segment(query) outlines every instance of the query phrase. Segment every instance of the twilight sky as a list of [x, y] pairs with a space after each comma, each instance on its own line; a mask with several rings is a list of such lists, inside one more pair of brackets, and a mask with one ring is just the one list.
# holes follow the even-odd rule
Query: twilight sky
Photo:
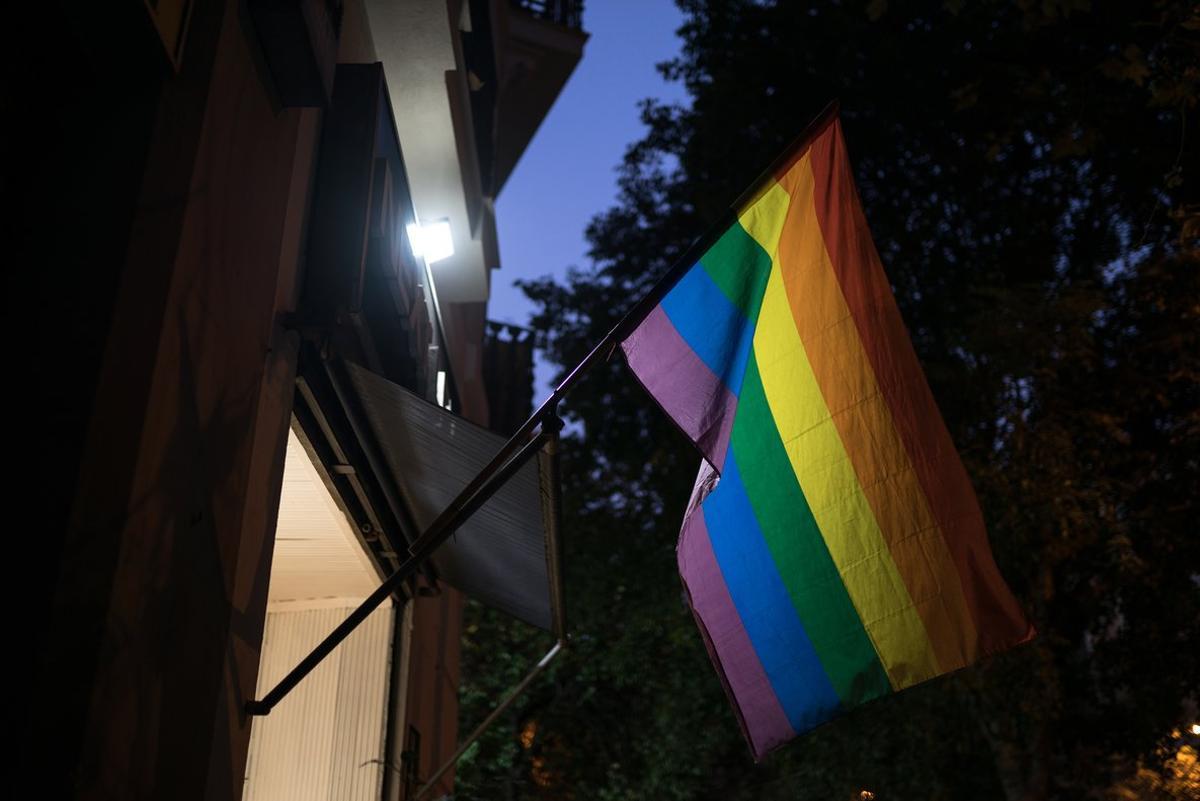
[[[513, 284], [514, 280], [550, 274], [562, 276], [569, 265], [587, 265], [584, 229], [593, 215], [611, 206], [616, 196], [616, 169], [627, 145], [641, 137], [645, 130], [638, 118], [637, 101], [647, 97], [681, 101], [684, 95], [679, 86], [662, 81], [654, 66], [679, 52], [675, 33], [683, 19], [671, 0], [591, 0], [584, 7], [584, 28], [591, 34], [582, 59], [502, 190], [496, 205], [502, 269], [493, 272], [488, 318], [525, 325], [533, 307]], [[535, 404], [546, 395], [551, 370], [539, 364], [536, 381]]]

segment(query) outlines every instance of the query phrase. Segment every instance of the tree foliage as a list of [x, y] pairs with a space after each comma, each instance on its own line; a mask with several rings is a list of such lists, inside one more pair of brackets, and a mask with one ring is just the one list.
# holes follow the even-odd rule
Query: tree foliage
[[[1200, 278], [1196, 110], [1200, 86], [1200, 13], [1189, 1], [1099, 2], [1068, 0], [917, 3], [685, 0], [681, 55], [661, 70], [687, 87], [688, 106], [644, 102], [647, 135], [626, 151], [617, 205], [595, 217], [587, 231], [592, 265], [526, 285], [549, 359], [566, 368], [576, 363], [831, 97], [836, 95], [868, 220], [936, 397], [980, 495], [997, 560], [1041, 634], [1035, 644], [852, 712], [753, 765], [683, 600], [672, 551], [698, 459], [614, 357], [571, 394], [565, 409], [574, 425], [564, 465], [568, 600], [573, 642], [567, 655], [470, 754], [458, 773], [459, 798], [693, 799], [851, 798], [868, 789], [881, 799], [1196, 797], [1195, 739], [1200, 641]], [[547, 638], [473, 606], [464, 646], [463, 725], [468, 726], [550, 646]]]

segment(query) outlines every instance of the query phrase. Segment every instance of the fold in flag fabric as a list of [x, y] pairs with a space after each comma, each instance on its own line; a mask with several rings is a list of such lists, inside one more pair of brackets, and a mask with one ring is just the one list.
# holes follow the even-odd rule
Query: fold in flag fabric
[[829, 116], [741, 210], [736, 220], [621, 344], [629, 365], [644, 386], [705, 456], [677, 546], [678, 563], [695, 618], [756, 759], [793, 737], [857, 705], [954, 670], [1031, 638], [1033, 632], [995, 566], [977, 499], [920, 368], [863, 217], [836, 114]]

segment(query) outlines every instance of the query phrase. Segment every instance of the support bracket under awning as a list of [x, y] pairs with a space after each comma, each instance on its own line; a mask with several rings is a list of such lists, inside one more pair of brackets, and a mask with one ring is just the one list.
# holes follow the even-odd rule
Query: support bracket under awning
[[423, 784], [413, 797], [413, 801], [418, 801], [428, 793], [445, 773], [454, 766], [472, 744], [477, 741], [499, 716], [520, 697], [534, 680], [566, 646], [566, 642], [560, 639], [535, 665], [531, 671], [516, 685], [469, 735], [460, 743], [455, 751]]

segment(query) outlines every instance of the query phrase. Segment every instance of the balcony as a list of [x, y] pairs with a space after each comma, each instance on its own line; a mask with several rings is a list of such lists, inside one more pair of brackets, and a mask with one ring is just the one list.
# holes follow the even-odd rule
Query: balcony
[[582, 28], [582, 0], [509, 0], [508, 12], [496, 20], [495, 45], [498, 85], [495, 101], [494, 137], [493, 152], [484, 191], [493, 197], [497, 195], [581, 58], [588, 37]]
[[512, 6], [539, 19], [576, 30], [582, 31], [582, 22], [583, 0], [509, 0]]

